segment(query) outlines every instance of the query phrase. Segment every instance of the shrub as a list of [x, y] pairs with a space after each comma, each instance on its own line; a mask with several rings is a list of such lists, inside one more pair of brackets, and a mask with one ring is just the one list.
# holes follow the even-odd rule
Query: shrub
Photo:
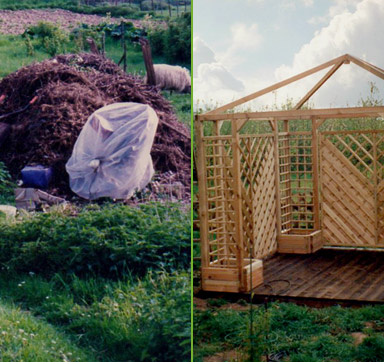
[[160, 28], [150, 29], [148, 32], [148, 36], [152, 50], [155, 55], [164, 56], [166, 60], [169, 64], [176, 64], [180, 63], [189, 64], [191, 56], [191, 13], [183, 13], [180, 17], [169, 21], [167, 29]]
[[148, 204], [136, 208], [122, 205], [107, 205], [98, 210], [84, 210], [75, 217], [58, 213], [40, 214], [13, 224], [5, 228], [0, 227], [0, 262], [9, 269], [15, 271], [32, 271], [37, 273], [52, 274], [57, 272], [100, 275], [107, 277], [118, 277], [124, 275], [143, 275], [150, 269], [158, 270], [163, 269], [169, 271], [188, 268], [190, 264], [190, 217], [176, 205]]
[[65, 52], [67, 46], [69, 42], [69, 37], [67, 33], [62, 30], [57, 26], [51, 23], [47, 22], [39, 22], [38, 25], [28, 27], [24, 33], [24, 37], [27, 39], [30, 37], [37, 39], [40, 44], [45, 50], [49, 54], [52, 56], [56, 55], [56, 54]]
[[0, 162], [0, 204], [4, 204], [12, 203], [13, 201], [13, 191], [16, 186], [16, 185], [13, 181], [6, 167], [3, 162]]

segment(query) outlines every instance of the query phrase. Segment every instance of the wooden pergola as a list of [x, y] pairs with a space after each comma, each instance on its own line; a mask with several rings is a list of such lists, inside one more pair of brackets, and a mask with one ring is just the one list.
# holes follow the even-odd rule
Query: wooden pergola
[[[384, 80], [384, 70], [367, 62], [347, 54], [211, 111], [195, 117], [195, 137], [197, 149], [197, 162], [202, 273], [202, 289], [209, 291], [248, 292], [262, 283], [263, 258], [278, 252], [285, 253], [312, 253], [325, 246], [363, 247], [378, 248], [384, 247], [384, 130], [319, 131], [319, 127], [327, 119], [373, 118], [384, 117], [384, 106], [317, 109], [300, 109], [310, 98], [343, 64], [353, 63]], [[225, 113], [235, 107], [327, 68], [331, 68], [291, 110], [281, 111], [247, 112]], [[246, 124], [268, 120], [271, 132], [261, 134], [243, 131]], [[289, 123], [293, 120], [308, 120], [311, 124], [311, 131], [291, 131]]]

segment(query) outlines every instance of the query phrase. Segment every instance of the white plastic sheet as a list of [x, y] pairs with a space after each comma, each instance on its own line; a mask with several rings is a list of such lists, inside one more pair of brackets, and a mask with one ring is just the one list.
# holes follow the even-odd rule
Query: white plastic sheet
[[86, 199], [96, 199], [102, 197], [108, 197], [116, 199], [127, 199], [137, 190], [143, 189], [150, 181], [154, 173], [152, 161], [150, 154], [158, 122], [158, 118], [155, 112], [150, 106], [136, 103], [116, 103], [104, 107], [94, 112], [88, 119], [75, 143], [72, 155], [65, 166], [70, 178], [70, 188], [77, 194]]

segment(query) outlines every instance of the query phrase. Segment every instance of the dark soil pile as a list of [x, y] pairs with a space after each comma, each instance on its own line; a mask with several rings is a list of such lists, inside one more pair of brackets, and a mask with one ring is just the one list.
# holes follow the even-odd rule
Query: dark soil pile
[[0, 106], [0, 115], [11, 113], [24, 107], [37, 95], [37, 100], [24, 111], [1, 120], [12, 125], [11, 133], [0, 154], [0, 158], [7, 166], [16, 178], [25, 165], [40, 164], [53, 167], [56, 175], [51, 192], [60, 195], [71, 195], [68, 176], [65, 170], [65, 164], [71, 155], [74, 144], [88, 117], [99, 108], [115, 102], [136, 102], [150, 105], [156, 112], [159, 118], [159, 124], [151, 153], [156, 171], [162, 174], [172, 171], [174, 181], [180, 181], [189, 191], [190, 187], [190, 131], [178, 121], [169, 102], [163, 98], [157, 88], [143, 84], [142, 79], [125, 73], [112, 61], [93, 54], [84, 53], [76, 55], [72, 54], [58, 56], [52, 59], [24, 67], [0, 81], [0, 95], [5, 95], [5, 99]]

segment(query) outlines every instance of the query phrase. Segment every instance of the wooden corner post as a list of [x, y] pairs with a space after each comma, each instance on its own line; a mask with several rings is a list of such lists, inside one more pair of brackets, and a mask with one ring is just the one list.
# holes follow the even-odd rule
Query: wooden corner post
[[195, 117], [195, 137], [197, 154], [196, 161], [196, 165], [198, 177], [199, 206], [200, 231], [201, 251], [201, 263], [203, 269], [209, 266], [209, 256], [208, 223], [208, 216], [207, 185], [206, 164], [205, 150], [203, 142], [204, 131], [203, 127], [203, 123]]
[[312, 155], [313, 159], [312, 160], [313, 194], [313, 208], [314, 226], [314, 230], [320, 230], [320, 212], [319, 191], [320, 193], [319, 186], [319, 167], [318, 138], [318, 134], [317, 127], [318, 127], [316, 119], [312, 118]]
[[237, 260], [238, 275], [240, 284], [239, 287], [240, 291], [245, 291], [246, 287], [246, 276], [244, 272], [244, 254], [243, 231], [242, 199], [241, 191], [242, 189], [241, 173], [240, 169], [241, 165], [239, 132], [239, 127], [236, 121], [233, 121], [231, 125], [232, 131], [232, 143], [233, 165], [233, 179], [234, 191], [233, 189], [234, 197], [235, 221], [236, 258]]

